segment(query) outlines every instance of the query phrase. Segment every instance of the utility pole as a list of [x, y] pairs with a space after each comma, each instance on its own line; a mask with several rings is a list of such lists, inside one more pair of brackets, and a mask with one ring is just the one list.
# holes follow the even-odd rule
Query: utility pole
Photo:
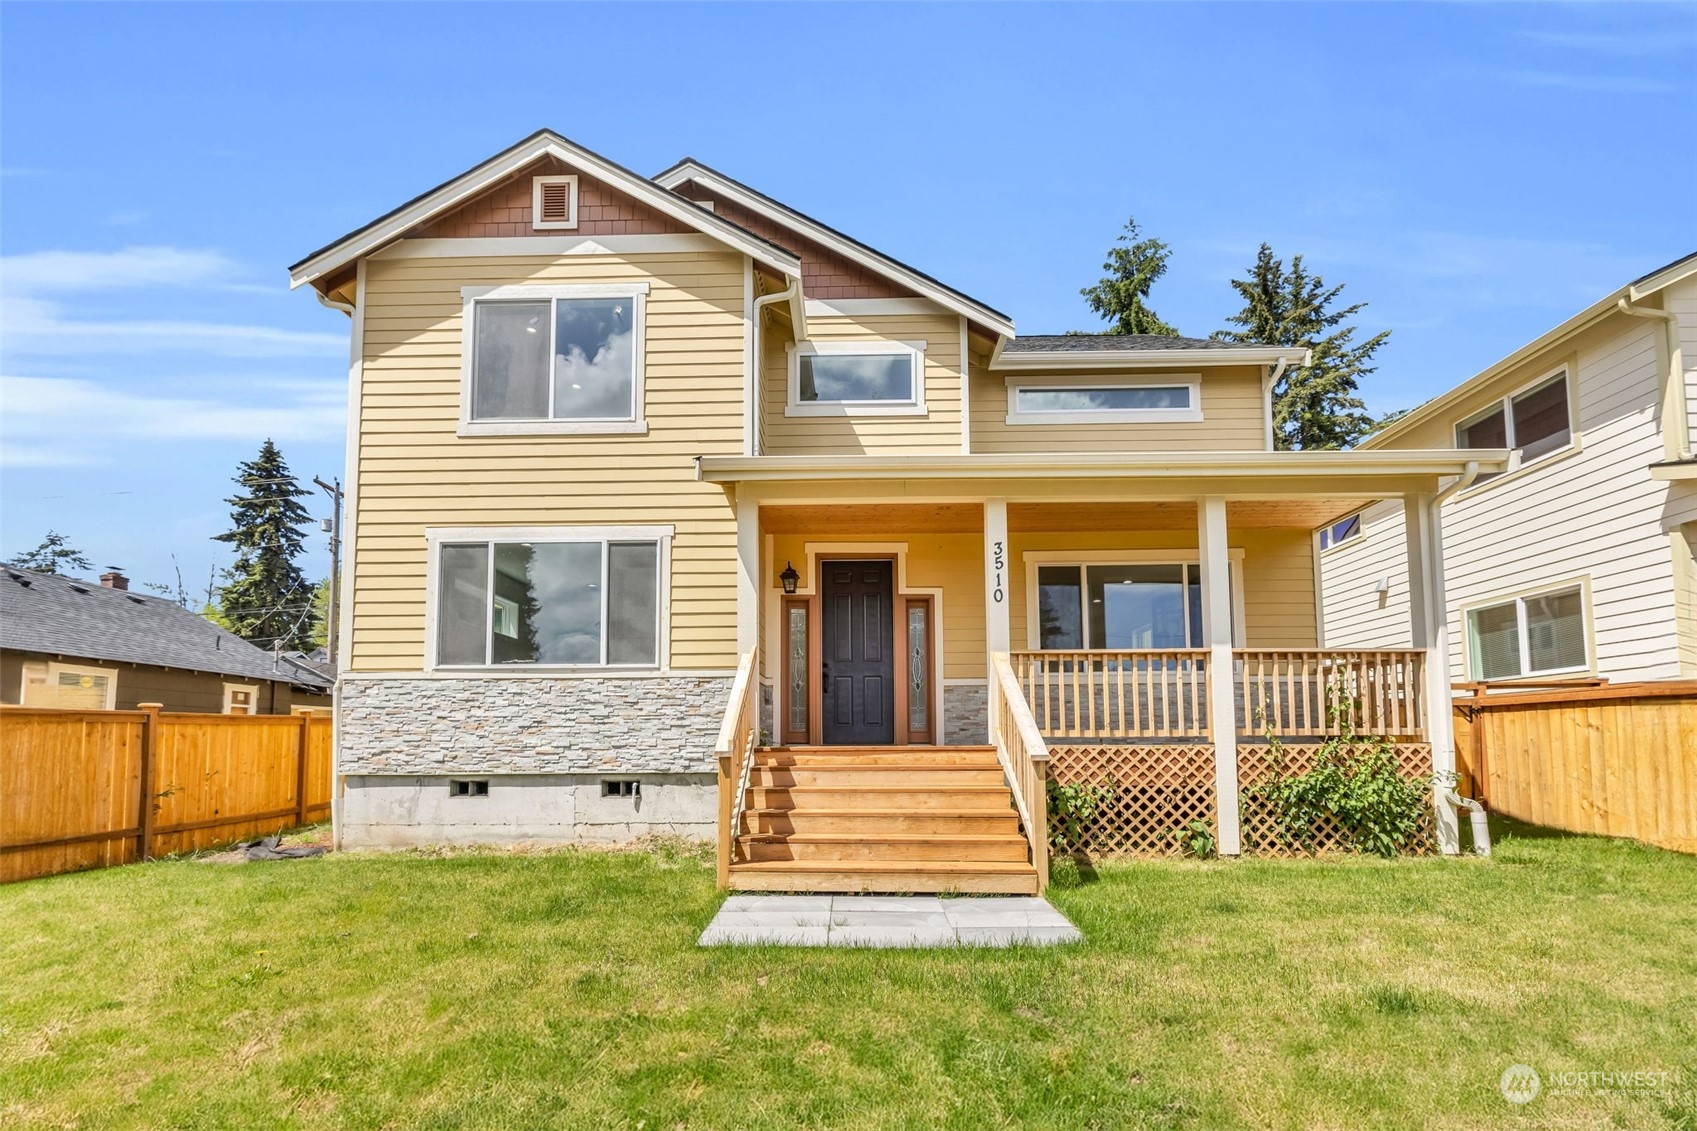
[[337, 644], [338, 636], [341, 579], [340, 574], [341, 524], [343, 504], [343, 491], [338, 477], [327, 483], [316, 475], [312, 481], [329, 495], [333, 506], [331, 518], [323, 521], [322, 528], [330, 534], [331, 572], [329, 581], [330, 585], [326, 631], [326, 648], [331, 665], [335, 667], [338, 662]]

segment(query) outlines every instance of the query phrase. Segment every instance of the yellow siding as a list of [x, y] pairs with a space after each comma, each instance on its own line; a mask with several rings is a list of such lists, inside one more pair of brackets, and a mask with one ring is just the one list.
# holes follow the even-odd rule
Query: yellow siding
[[[372, 260], [367, 267], [355, 526], [352, 665], [353, 670], [419, 670], [425, 658], [426, 526], [673, 524], [670, 664], [682, 669], [735, 667], [735, 521], [723, 488], [695, 480], [694, 456], [737, 453], [742, 449], [743, 259], [733, 253], [695, 252], [650, 255]], [[646, 436], [459, 437], [462, 287], [533, 283], [600, 283], [648, 280], [646, 332]]]
[[895, 451], [917, 454], [952, 454], [961, 451], [960, 392], [960, 320], [956, 315], [808, 316], [809, 339], [818, 342], [863, 341], [924, 341], [926, 416], [787, 417], [788, 377], [787, 335], [769, 326], [762, 340], [762, 413], [764, 420], [764, 454], [782, 455], [886, 454]]
[[[1203, 421], [1131, 424], [1008, 425], [1008, 374], [975, 367], [971, 379], [970, 402], [973, 453], [1085, 451], [1147, 451], [1151, 450], [1204, 451], [1265, 450], [1265, 414], [1262, 397], [1262, 374], [1258, 367], [1222, 367], [1200, 369]], [[1081, 385], [1128, 378], [1156, 383], [1164, 374], [1141, 371], [1118, 374], [1096, 371], [1076, 374]]]
[[[986, 670], [984, 618], [982, 536], [977, 534], [926, 535], [898, 532], [871, 534], [856, 530], [853, 541], [868, 544], [906, 543], [906, 583], [910, 589], [943, 589], [940, 615], [944, 679], [984, 678]], [[792, 562], [799, 571], [807, 568], [806, 544], [834, 540], [806, 535], [783, 535], [773, 537], [772, 563]]]

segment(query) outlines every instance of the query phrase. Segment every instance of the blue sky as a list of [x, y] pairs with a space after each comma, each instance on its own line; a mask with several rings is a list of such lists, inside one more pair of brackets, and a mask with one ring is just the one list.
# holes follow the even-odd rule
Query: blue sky
[[[1096, 326], [1079, 297], [1128, 214], [1173, 246], [1172, 268], [1153, 294], [1154, 309], [1187, 334], [1207, 335], [1237, 308], [1230, 285], [1265, 239], [1371, 304], [1359, 324], [1394, 332], [1364, 393], [1375, 410], [1412, 405], [1461, 380], [1627, 280], [1697, 248], [1697, 155], [1677, 128], [1697, 102], [1697, 5], [1400, 4], [983, 6], [102, 5], [7, 3], [0, 11], [0, 554], [32, 547], [49, 527], [140, 581], [171, 581], [174, 554], [192, 591], [228, 556], [209, 537], [225, 528], [233, 468], [271, 435], [299, 474], [340, 474], [345, 426], [346, 318], [287, 288], [285, 265], [544, 125], [650, 174], [692, 154], [1012, 314], [1026, 334]], [[327, 570], [323, 536], [313, 533], [311, 571]]]

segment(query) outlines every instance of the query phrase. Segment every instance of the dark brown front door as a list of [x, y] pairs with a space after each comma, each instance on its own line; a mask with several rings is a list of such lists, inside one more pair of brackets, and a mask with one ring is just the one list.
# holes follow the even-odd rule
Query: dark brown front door
[[821, 564], [822, 622], [822, 741], [826, 744], [892, 744], [894, 740], [893, 562], [888, 561], [827, 561]]

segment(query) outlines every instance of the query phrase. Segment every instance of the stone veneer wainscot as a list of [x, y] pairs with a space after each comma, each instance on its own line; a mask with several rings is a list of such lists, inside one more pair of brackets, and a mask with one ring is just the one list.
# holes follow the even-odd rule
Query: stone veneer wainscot
[[343, 678], [339, 715], [339, 772], [350, 775], [477, 773], [713, 773], [717, 769], [713, 751], [730, 689], [730, 677], [682, 675], [644, 677], [412, 676], [348, 673]]

